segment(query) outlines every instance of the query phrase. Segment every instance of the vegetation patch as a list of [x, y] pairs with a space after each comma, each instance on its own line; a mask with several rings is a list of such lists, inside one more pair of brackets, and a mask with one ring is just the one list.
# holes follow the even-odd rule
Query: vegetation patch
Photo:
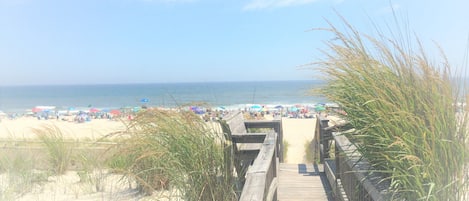
[[406, 200], [463, 200], [468, 190], [468, 149], [467, 112], [458, 107], [466, 96], [465, 91], [452, 84], [454, 78], [459, 72], [454, 73], [443, 55], [443, 61], [431, 62], [435, 59], [427, 55], [417, 38], [416, 50], [405, 41], [388, 38], [382, 35], [376, 38], [361, 33], [345, 22], [348, 31], [342, 32], [331, 24], [329, 30], [337, 39], [329, 43], [330, 51], [326, 52], [327, 59], [319, 63], [327, 77], [328, 84], [323, 91], [328, 99], [339, 104], [347, 114], [342, 117], [349, 121], [357, 131], [349, 136], [358, 148], [359, 152], [366, 157], [376, 171], [381, 172], [390, 183], [391, 199]]
[[146, 194], [150, 194], [163, 191], [170, 192], [169, 197], [187, 200], [236, 200], [236, 195], [234, 187], [235, 181], [231, 153], [228, 147], [216, 132], [211, 128], [198, 116], [191, 112], [151, 109], [139, 113], [136, 117], [128, 126], [128, 131], [124, 140], [113, 148], [117, 152], [108, 162], [114, 171], [122, 173], [134, 179], [141, 191]]

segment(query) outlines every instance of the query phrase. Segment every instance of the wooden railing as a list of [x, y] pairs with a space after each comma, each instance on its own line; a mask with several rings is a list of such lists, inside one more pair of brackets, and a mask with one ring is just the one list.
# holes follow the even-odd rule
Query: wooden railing
[[[277, 120], [271, 121], [245, 121], [241, 113], [236, 113], [225, 117], [223, 121], [221, 121], [223, 130], [233, 145], [235, 166], [238, 176], [242, 180], [242, 190], [240, 194], [240, 200], [245, 201], [268, 201], [277, 200], [278, 172], [278, 166], [279, 160], [278, 153], [281, 153], [282, 146], [279, 142], [279, 137], [282, 133], [281, 125], [281, 121]], [[248, 128], [270, 128], [274, 130], [266, 133], [247, 133]]]
[[346, 124], [330, 126], [327, 125], [327, 121], [323, 120], [324, 121], [318, 121], [319, 131], [319, 140], [318, 144], [330, 144], [331, 142], [335, 145], [334, 149], [333, 160], [329, 155], [329, 146], [322, 146], [321, 157], [324, 162], [324, 169], [329, 183], [333, 191], [336, 200], [367, 201], [381, 201], [388, 200], [386, 190], [390, 184], [384, 180], [381, 174], [374, 172], [371, 166], [366, 159], [357, 151], [357, 147], [347, 138], [345, 134], [348, 131], [337, 132], [340, 130], [344, 130]]
[[251, 166], [248, 169], [246, 176], [246, 181], [244, 185], [243, 190], [240, 197], [240, 201], [266, 201], [277, 200], [278, 170], [276, 150], [277, 137], [276, 133], [268, 133], [265, 138], [264, 142], [260, 150], [258, 155]]

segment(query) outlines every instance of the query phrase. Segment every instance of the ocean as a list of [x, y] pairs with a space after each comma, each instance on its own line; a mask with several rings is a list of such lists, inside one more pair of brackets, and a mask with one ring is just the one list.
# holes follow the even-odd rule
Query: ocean
[[274, 105], [313, 104], [328, 101], [323, 97], [313, 94], [311, 89], [316, 89], [322, 86], [325, 82], [318, 80], [306, 80], [304, 81], [270, 81], [248, 82], [211, 82], [189, 83], [165, 83], [143, 84], [117, 84], [95, 85], [78, 85], [24, 86], [0, 86], [0, 111], [7, 113], [23, 113], [37, 106], [54, 106], [58, 109], [65, 110], [69, 108], [95, 108], [108, 109], [140, 106], [145, 105], [149, 107], [174, 107], [186, 105], [196, 102], [202, 102], [214, 107], [238, 108], [242, 108], [249, 104]]

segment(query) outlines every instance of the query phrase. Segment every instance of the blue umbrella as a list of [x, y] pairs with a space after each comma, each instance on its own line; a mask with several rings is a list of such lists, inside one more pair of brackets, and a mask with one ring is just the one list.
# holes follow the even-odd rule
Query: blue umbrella
[[196, 106], [193, 106], [189, 108], [195, 113], [198, 114], [204, 114], [205, 113], [204, 109]]
[[275, 109], [283, 109], [283, 106], [281, 105], [277, 105], [276, 107], [275, 105]]
[[147, 98], [143, 98], [139, 101], [142, 103], [148, 103], [149, 101], [149, 99]]
[[260, 111], [262, 108], [262, 106], [258, 105], [252, 105], [250, 108], [255, 111]]
[[297, 107], [292, 107], [289, 109], [293, 112], [295, 112], [299, 110]]

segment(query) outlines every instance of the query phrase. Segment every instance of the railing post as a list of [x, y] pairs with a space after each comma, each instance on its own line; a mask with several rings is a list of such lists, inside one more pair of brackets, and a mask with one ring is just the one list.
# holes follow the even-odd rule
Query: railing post
[[324, 159], [326, 158], [330, 158], [329, 149], [329, 145], [328, 141], [330, 140], [331, 132], [332, 131], [329, 131], [323, 130], [328, 127], [328, 124], [329, 120], [327, 119], [322, 119], [321, 117], [320, 122], [320, 153], [321, 151], [320, 158], [320, 163], [324, 163]]

